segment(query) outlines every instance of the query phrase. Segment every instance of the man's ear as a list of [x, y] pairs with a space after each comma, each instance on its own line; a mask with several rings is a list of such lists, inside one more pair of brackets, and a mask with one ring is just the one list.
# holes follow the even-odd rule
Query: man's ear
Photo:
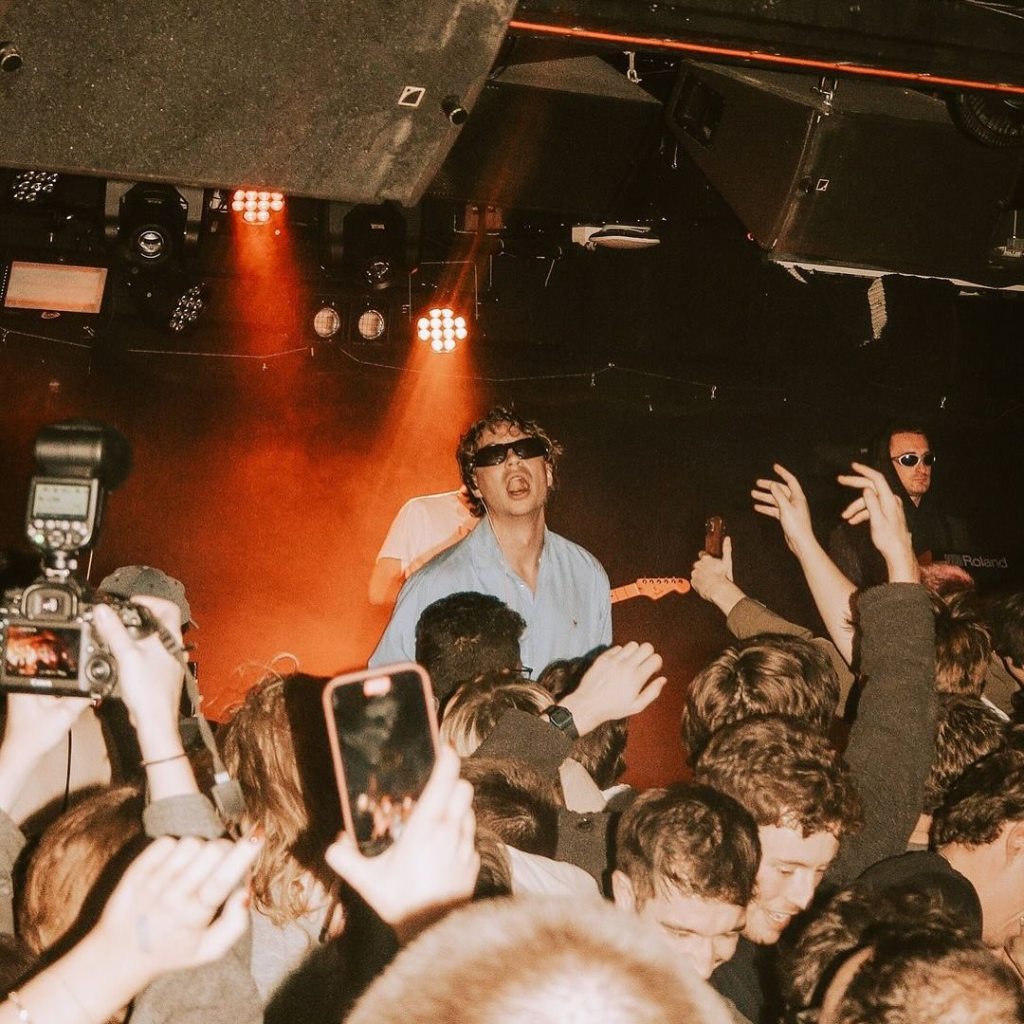
[[1008, 860], [1019, 859], [1024, 863], [1024, 821], [1015, 821], [1010, 823], [1006, 833], [1006, 851]]
[[612, 874], [611, 880], [614, 904], [619, 909], [632, 912], [637, 910], [635, 892], [631, 881], [625, 873], [617, 869]]
[[552, 465], [550, 461], [546, 461], [545, 465], [547, 484], [549, 488], [553, 486], [554, 482]]

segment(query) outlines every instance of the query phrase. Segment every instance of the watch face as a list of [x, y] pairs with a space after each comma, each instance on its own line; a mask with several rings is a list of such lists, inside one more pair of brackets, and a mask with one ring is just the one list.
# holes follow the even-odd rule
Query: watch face
[[547, 713], [550, 722], [562, 731], [576, 739], [578, 735], [572, 715], [566, 708], [556, 705], [550, 708]]

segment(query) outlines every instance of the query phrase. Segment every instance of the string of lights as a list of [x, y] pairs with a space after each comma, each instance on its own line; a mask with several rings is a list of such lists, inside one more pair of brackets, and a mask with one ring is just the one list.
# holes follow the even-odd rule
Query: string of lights
[[[600, 379], [616, 376], [641, 380], [651, 380], [696, 392], [693, 398], [712, 402], [742, 396], [749, 398], [774, 398], [785, 404], [794, 396], [782, 388], [756, 384], [711, 382], [609, 362], [582, 370], [537, 374], [490, 375], [452, 372], [437, 366], [417, 368], [377, 359], [370, 359], [339, 345], [333, 350], [355, 365], [405, 375], [441, 377], [452, 380], [493, 385], [570, 381], [587, 381], [590, 388], [596, 388]], [[315, 346], [301, 345], [281, 350], [258, 353], [237, 353], [193, 350], [142, 348], [125, 348], [124, 353], [136, 356], [182, 357], [259, 363], [264, 372], [275, 361], [303, 354], [316, 361], [317, 357]], [[872, 381], [870, 388], [893, 395], [913, 395], [916, 401], [933, 399], [939, 412], [949, 411], [950, 395], [890, 382]], [[90, 351], [94, 345], [6, 327], [0, 327], [0, 344], [6, 346], [10, 336]], [[1014, 401], [992, 413], [995, 420], [1006, 420], [1024, 410], [1024, 402]], [[638, 397], [650, 412], [654, 412], [654, 401], [649, 393]]]

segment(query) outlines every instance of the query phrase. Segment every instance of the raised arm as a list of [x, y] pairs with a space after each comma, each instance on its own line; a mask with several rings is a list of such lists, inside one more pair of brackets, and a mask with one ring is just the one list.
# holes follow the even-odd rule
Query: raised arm
[[[117, 660], [119, 689], [137, 735], [150, 798], [144, 817], [146, 833], [151, 836], [168, 835], [193, 835], [211, 839], [223, 834], [223, 825], [209, 800], [200, 793], [191, 764], [184, 750], [178, 726], [178, 714], [184, 675], [183, 664], [166, 649], [159, 636], [155, 633], [138, 640], [131, 638], [116, 612], [104, 605], [97, 605], [94, 615], [97, 629]], [[172, 602], [153, 597], [138, 597], [135, 602], [146, 607], [162, 625], [172, 645], [181, 648], [180, 610]]]
[[798, 479], [778, 463], [772, 467], [781, 479], [758, 479], [756, 488], [751, 491], [755, 510], [780, 522], [787, 545], [799, 561], [813, 598], [831, 639], [848, 665], [852, 661], [854, 632], [851, 620], [851, 600], [857, 588], [842, 574], [815, 536], [807, 500]]
[[919, 573], [901, 503], [880, 472], [855, 462], [854, 473], [839, 478], [844, 485], [858, 488], [862, 492], [843, 514], [852, 521], [870, 520], [871, 539], [886, 561], [890, 583], [864, 591], [858, 599], [863, 690], [845, 753], [865, 806], [865, 826], [861, 832], [845, 840], [828, 874], [829, 880], [844, 885], [877, 860], [903, 852], [921, 811], [924, 785], [934, 757], [937, 704], [934, 679], [934, 619], [927, 591], [917, 581]]

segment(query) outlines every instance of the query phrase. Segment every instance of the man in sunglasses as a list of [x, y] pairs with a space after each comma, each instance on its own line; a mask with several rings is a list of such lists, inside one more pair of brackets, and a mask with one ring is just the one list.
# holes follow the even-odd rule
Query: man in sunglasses
[[611, 643], [610, 585], [604, 569], [591, 553], [546, 528], [545, 511], [547, 499], [555, 484], [557, 461], [562, 449], [533, 421], [499, 406], [471, 426], [460, 439], [457, 456], [471, 512], [482, 521], [466, 538], [435, 557], [407, 580], [400, 593], [390, 621], [369, 662], [370, 666], [414, 658], [415, 626], [422, 611], [435, 600], [457, 592], [472, 591], [494, 595], [516, 612], [527, 622], [520, 643], [523, 664], [538, 672], [554, 659], [579, 657], [599, 645]]
[[[901, 497], [908, 526], [912, 534], [914, 550], [924, 565], [947, 553], [972, 550], [969, 532], [963, 522], [949, 515], [939, 507], [932, 492], [933, 469], [936, 459], [927, 431], [922, 426], [909, 422], [895, 422], [879, 434], [872, 449], [871, 464], [885, 475], [894, 493]], [[846, 576], [859, 587], [867, 587], [885, 581], [884, 565], [870, 541], [866, 524], [852, 526], [842, 523], [833, 530], [828, 543], [829, 554]]]

